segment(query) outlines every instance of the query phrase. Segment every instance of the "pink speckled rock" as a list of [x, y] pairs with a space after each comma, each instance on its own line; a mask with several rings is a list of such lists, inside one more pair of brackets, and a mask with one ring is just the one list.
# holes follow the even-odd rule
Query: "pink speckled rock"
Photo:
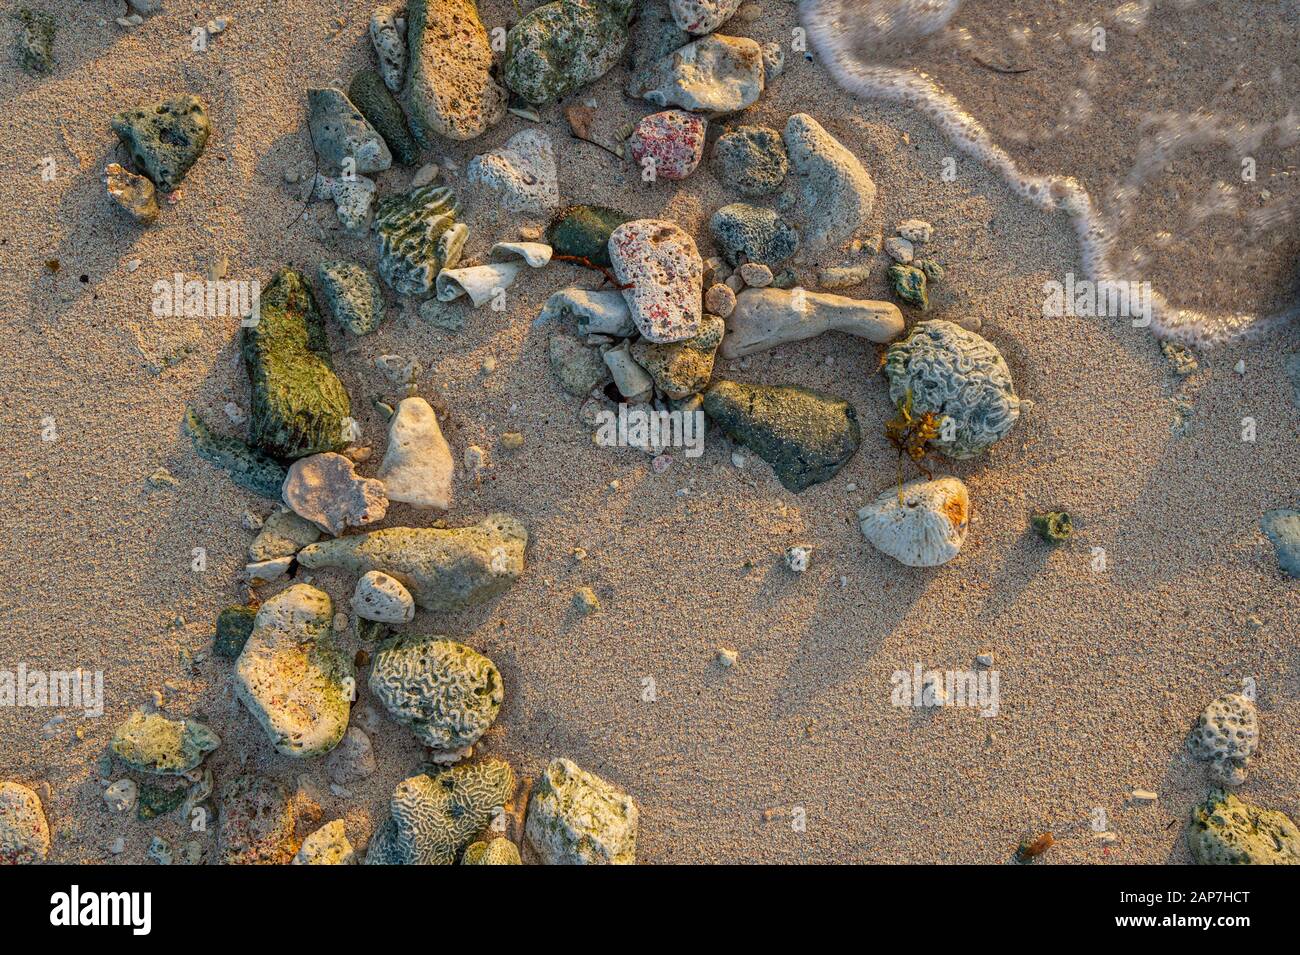
[[670, 7], [673, 17], [680, 28], [692, 34], [699, 35], [713, 32], [735, 13], [743, 0], [670, 0]]
[[648, 116], [641, 120], [629, 139], [629, 143], [634, 161], [643, 171], [652, 170], [654, 177], [669, 180], [682, 180], [695, 171], [703, 156], [707, 123], [703, 118], [682, 110], [669, 110]]
[[702, 318], [703, 264], [694, 240], [675, 223], [663, 220], [644, 219], [624, 223], [612, 233], [608, 245], [613, 270], [619, 282], [629, 286], [623, 292], [635, 324], [645, 338], [658, 344], [690, 339], [699, 333]]

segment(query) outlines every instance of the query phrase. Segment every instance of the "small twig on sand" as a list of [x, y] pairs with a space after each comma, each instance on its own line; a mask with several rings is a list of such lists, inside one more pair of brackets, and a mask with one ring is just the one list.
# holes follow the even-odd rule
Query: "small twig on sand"
[[621, 284], [609, 269], [594, 263], [585, 257], [562, 255], [552, 255], [553, 261], [565, 262], [577, 265], [600, 272], [604, 277], [605, 281], [619, 291], [633, 288], [633, 283]]
[[1002, 66], [991, 63], [983, 59], [978, 55], [972, 55], [973, 60], [979, 65], [1000, 74], [1010, 75], [1026, 73], [1034, 70], [1034, 66], [1022, 67], [1014, 67]]

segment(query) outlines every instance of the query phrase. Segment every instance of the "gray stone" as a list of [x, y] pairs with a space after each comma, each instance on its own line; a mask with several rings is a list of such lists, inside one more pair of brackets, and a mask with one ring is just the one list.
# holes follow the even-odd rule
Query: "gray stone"
[[662, 108], [672, 106], [714, 117], [743, 110], [757, 101], [765, 88], [765, 71], [761, 47], [753, 39], [710, 35], [697, 40], [662, 58], [647, 70], [637, 95]]
[[596, 80], [618, 63], [627, 44], [628, 30], [634, 7], [633, 0], [558, 0], [538, 7], [521, 18], [507, 35], [504, 61], [504, 78], [507, 86], [529, 104], [540, 106], [561, 98]]
[[746, 261], [762, 262], [770, 266], [777, 265], [789, 259], [798, 250], [800, 241], [799, 233], [770, 209], [742, 203], [734, 203], [718, 209], [710, 219], [709, 227], [714, 240], [727, 262], [734, 266]]
[[785, 146], [779, 131], [763, 126], [739, 126], [721, 135], [715, 143], [712, 159], [719, 179], [747, 196], [761, 196], [776, 192], [785, 180], [789, 167]]
[[286, 508], [275, 512], [266, 519], [259, 533], [250, 545], [249, 556], [254, 561], [264, 561], [293, 556], [304, 546], [319, 540], [321, 533], [318, 527]]
[[162, 191], [169, 193], [176, 189], [203, 152], [210, 134], [210, 126], [203, 102], [194, 95], [183, 95], [116, 114], [111, 120], [111, 127], [130, 152], [135, 163]]
[[1300, 578], [1300, 511], [1289, 509], [1275, 509], [1265, 513], [1260, 523], [1261, 529], [1274, 546], [1277, 560], [1282, 570], [1292, 578]]
[[407, 50], [405, 32], [399, 29], [399, 21], [402, 17], [401, 8], [391, 5], [385, 5], [377, 8], [372, 15], [369, 24], [369, 35], [378, 60], [383, 81], [391, 92], [396, 93], [402, 89], [407, 67]]
[[609, 380], [609, 371], [598, 349], [586, 345], [576, 336], [560, 331], [552, 333], [549, 345], [549, 355], [551, 370], [566, 392], [583, 398]]
[[807, 251], [815, 253], [825, 251], [846, 242], [865, 225], [874, 205], [876, 187], [871, 177], [855, 156], [832, 136], [814, 119], [806, 114], [795, 114], [788, 121], [783, 134], [791, 169], [799, 187], [799, 208]]
[[308, 88], [309, 124], [312, 141], [320, 162], [320, 172], [327, 176], [345, 176], [383, 171], [392, 165], [392, 155], [382, 137], [342, 90], [334, 88]]
[[377, 281], [370, 270], [356, 263], [336, 260], [322, 262], [318, 268], [318, 279], [328, 311], [337, 323], [357, 335], [367, 334], [378, 328], [385, 316], [385, 308], [382, 294]]

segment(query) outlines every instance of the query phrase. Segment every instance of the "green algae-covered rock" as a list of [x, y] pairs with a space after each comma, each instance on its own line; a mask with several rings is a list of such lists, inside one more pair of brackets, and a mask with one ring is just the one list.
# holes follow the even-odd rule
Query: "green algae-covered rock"
[[505, 118], [507, 94], [492, 76], [493, 56], [488, 35], [481, 21], [474, 0], [410, 0], [407, 32], [409, 68], [402, 98], [414, 134], [422, 145], [431, 146], [435, 136], [461, 141], [475, 138]]
[[716, 353], [725, 332], [725, 321], [717, 316], [705, 314], [702, 320], [700, 333], [694, 337], [683, 341], [663, 344], [653, 343], [644, 338], [638, 339], [631, 348], [632, 356], [653, 378], [657, 387], [670, 398], [679, 399], [698, 392], [706, 387], [712, 375]]
[[429, 185], [383, 199], [377, 205], [372, 227], [378, 239], [378, 267], [382, 278], [400, 295], [421, 295], [429, 292], [439, 271], [456, 265], [467, 234], [465, 227], [455, 225], [459, 209], [454, 193], [448, 188]]
[[282, 487], [287, 476], [287, 470], [273, 458], [233, 437], [214, 434], [193, 409], [187, 409], [183, 423], [183, 431], [191, 440], [196, 452], [201, 458], [226, 471], [236, 485], [264, 497], [279, 501]]
[[182, 95], [153, 104], [122, 112], [112, 117], [110, 126], [130, 152], [136, 165], [164, 192], [174, 192], [203, 151], [210, 134], [210, 127], [203, 102], [194, 95]]
[[348, 89], [348, 97], [383, 139], [397, 162], [403, 165], [413, 165], [419, 160], [419, 147], [407, 126], [405, 116], [400, 106], [377, 72], [365, 68], [354, 74]]
[[1216, 789], [1211, 791], [1203, 802], [1193, 807], [1187, 833], [1188, 844], [1196, 863], [1211, 865], [1300, 865], [1300, 832], [1290, 818], [1280, 811], [1263, 810], [1244, 802], [1231, 793]]
[[256, 616], [254, 629], [235, 664], [235, 693], [264, 728], [276, 749], [284, 755], [302, 759], [323, 754], [334, 748], [345, 734], [356, 683], [351, 659], [334, 648], [332, 641], [333, 607], [329, 595], [307, 584], [295, 584], [263, 603]]
[[473, 745], [496, 719], [504, 696], [501, 677], [491, 660], [461, 643], [432, 636], [411, 634], [395, 636], [377, 649], [369, 679], [369, 689], [397, 722], [409, 727], [424, 744], [442, 753], [451, 754]]
[[238, 657], [252, 632], [257, 611], [254, 607], [237, 605], [226, 608], [219, 614], [216, 626], [216, 634], [214, 642], [214, 654], [229, 659], [234, 659]]
[[522, 18], [509, 32], [506, 42], [504, 78], [507, 86], [524, 100], [538, 106], [557, 100], [602, 76], [620, 60], [628, 40], [628, 31], [635, 3], [631, 0], [558, 0], [539, 7]]
[[188, 790], [185, 785], [171, 787], [155, 785], [150, 783], [142, 783], [139, 787], [138, 801], [136, 807], [136, 818], [141, 821], [148, 821], [173, 812], [185, 802]]
[[475, 842], [466, 849], [461, 860], [461, 865], [522, 865], [519, 849], [514, 843], [505, 838], [497, 838], [489, 841]]
[[580, 768], [569, 759], [553, 759], [535, 786], [529, 805], [525, 829], [529, 841], [545, 864], [603, 864], [634, 865], [639, 812], [632, 798], [601, 778]]
[[610, 266], [608, 243], [613, 231], [626, 222], [631, 221], [632, 217], [616, 209], [595, 205], [572, 205], [560, 211], [552, 221], [547, 230], [546, 237], [555, 254], [587, 259], [594, 264], [606, 267]]
[[357, 575], [379, 569], [404, 584], [420, 607], [445, 613], [480, 604], [505, 591], [523, 571], [528, 534], [522, 522], [505, 514], [492, 514], [474, 526], [459, 528], [389, 528], [308, 545], [296, 555], [300, 565], [311, 569], [337, 567]]
[[51, 15], [43, 11], [33, 11], [25, 7], [18, 9], [16, 16], [19, 22], [19, 29], [17, 37], [17, 62], [23, 69], [32, 74], [47, 75], [53, 72], [54, 65], [53, 54], [53, 43], [56, 30], [55, 21]]
[[382, 293], [376, 280], [368, 269], [356, 263], [344, 261], [326, 261], [319, 264], [317, 276], [328, 311], [337, 323], [357, 335], [367, 334], [378, 328], [386, 315]]
[[894, 294], [898, 299], [923, 311], [928, 309], [927, 275], [925, 271], [913, 265], [896, 264], [889, 267], [888, 275]]
[[332, 370], [325, 330], [310, 289], [301, 272], [286, 268], [277, 273], [260, 297], [260, 315], [257, 321], [243, 330], [242, 352], [252, 390], [250, 425], [253, 443], [271, 455], [284, 458], [297, 458], [341, 448], [345, 445], [344, 421], [351, 411], [347, 391]]
[[796, 386], [762, 386], [723, 380], [714, 383], [704, 394], [704, 409], [707, 415], [733, 438], [770, 464], [783, 486], [796, 493], [833, 477], [856, 452], [860, 443], [860, 431], [855, 409], [844, 400]]
[[423, 774], [406, 779], [397, 785], [391, 803], [391, 816], [375, 834], [367, 851], [366, 865], [452, 865], [463, 849], [477, 837], [512, 798], [516, 786], [512, 768], [502, 760], [493, 758], [473, 764], [458, 766], [432, 776]]
[[112, 751], [129, 766], [134, 769], [159, 775], [182, 775], [198, 767], [206, 755], [220, 745], [220, 738], [205, 724], [192, 720], [170, 720], [157, 713], [148, 714], [136, 711], [116, 729], [111, 744]]

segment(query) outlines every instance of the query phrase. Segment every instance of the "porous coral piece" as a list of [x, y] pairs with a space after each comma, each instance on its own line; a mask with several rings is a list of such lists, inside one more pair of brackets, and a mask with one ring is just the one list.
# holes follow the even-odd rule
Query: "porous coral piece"
[[969, 459], [982, 453], [1012, 430], [1022, 413], [1032, 408], [1034, 403], [1017, 397], [1008, 367], [995, 346], [982, 337], [948, 321], [935, 320], [918, 323], [906, 339], [889, 347], [883, 368], [890, 384], [890, 399], [898, 407], [911, 395], [913, 415], [931, 412], [940, 417], [938, 435], [932, 446], [953, 459]]
[[529, 841], [545, 864], [634, 864], [639, 811], [632, 798], [601, 778], [580, 768], [567, 758], [553, 759], [536, 784], [530, 801], [525, 829]]
[[331, 640], [333, 609], [329, 595], [307, 584], [295, 584], [263, 603], [255, 620], [255, 626], [235, 665], [235, 693], [264, 728], [279, 753], [298, 758], [321, 755], [336, 746], [345, 734], [356, 681], [351, 660], [333, 648]]
[[947, 477], [934, 480], [918, 480], [882, 493], [874, 502], [857, 511], [863, 536], [879, 550], [909, 567], [938, 567], [956, 556], [964, 542], [969, 523], [970, 508], [968, 492], [964, 484], [956, 478]]
[[281, 865], [290, 863], [295, 854], [295, 828], [297, 820], [297, 808], [286, 788], [277, 781], [257, 775], [245, 775], [237, 778], [223, 789], [220, 799], [220, 824], [217, 843], [217, 859], [224, 865]]
[[496, 719], [504, 696], [501, 677], [492, 661], [462, 643], [426, 635], [404, 635], [392, 638], [381, 645], [376, 653], [369, 679], [369, 688], [397, 722], [409, 727], [423, 743], [441, 753], [450, 754], [473, 745]]
[[437, 135], [456, 141], [476, 138], [506, 116], [506, 92], [492, 77], [493, 56], [486, 30], [480, 20], [474, 0], [410, 0], [407, 31], [409, 70], [401, 98], [417, 140], [429, 147]]
[[160, 775], [180, 775], [188, 773], [198, 767], [206, 755], [220, 745], [221, 740], [206, 724], [193, 720], [171, 720], [157, 713], [146, 713], [137, 711], [116, 728], [111, 744], [112, 751], [129, 766], [135, 769]]
[[28, 787], [14, 781], [0, 781], [0, 865], [19, 865], [32, 864], [44, 861], [50, 849], [50, 832], [41, 802], [36, 793]]
[[210, 134], [210, 126], [203, 102], [194, 95], [183, 95], [119, 113], [111, 117], [110, 126], [130, 152], [135, 163], [162, 191], [169, 193], [176, 189], [202, 153]]
[[632, 0], [557, 0], [536, 8], [519, 20], [507, 35], [505, 55], [504, 78], [507, 86], [524, 100], [537, 106], [559, 99], [602, 76], [619, 61], [627, 42], [629, 25], [635, 5]]
[[1222, 790], [1212, 790], [1204, 801], [1193, 807], [1187, 831], [1187, 841], [1194, 860], [1199, 864], [1216, 865], [1300, 865], [1300, 832], [1290, 818], [1280, 811], [1259, 809]]
[[506, 838], [497, 838], [489, 841], [475, 842], [466, 849], [461, 860], [461, 865], [521, 865], [522, 861], [518, 847]]
[[1188, 739], [1189, 751], [1194, 758], [1210, 763], [1211, 772], [1218, 783], [1235, 786], [1244, 782], [1247, 774], [1247, 763], [1257, 749], [1259, 738], [1258, 720], [1255, 703], [1241, 693], [1228, 693], [1213, 700], [1200, 715]]

